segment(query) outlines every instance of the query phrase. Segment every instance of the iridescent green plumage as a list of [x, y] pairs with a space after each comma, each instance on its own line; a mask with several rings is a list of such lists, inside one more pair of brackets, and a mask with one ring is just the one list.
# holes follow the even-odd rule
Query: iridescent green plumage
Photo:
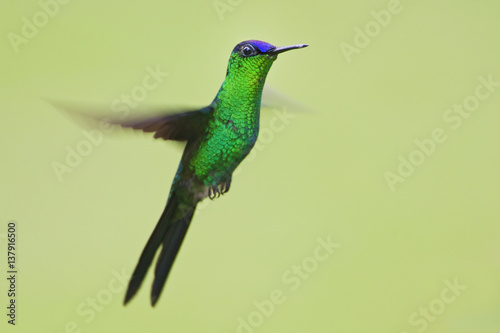
[[213, 115], [208, 124], [204, 139], [200, 144], [189, 163], [189, 167], [193, 169], [194, 173], [202, 180], [207, 187], [217, 186], [221, 180], [227, 181], [236, 167], [250, 151], [257, 139], [259, 128], [259, 116], [262, 92], [267, 74], [277, 55], [243, 58], [235, 51], [230, 57], [226, 79], [212, 104], [214, 110]]
[[129, 285], [125, 300], [125, 304], [133, 297], [139, 288], [158, 249], [162, 244], [162, 249], [156, 265], [155, 274], [151, 296], [152, 305], [156, 303], [192, 218], [197, 203], [208, 196], [212, 199], [228, 191], [231, 183], [231, 177], [234, 170], [248, 154], [254, 145], [259, 131], [259, 117], [262, 92], [267, 74], [276, 58], [278, 53], [307, 46], [302, 44], [279, 48], [261, 41], [248, 41], [238, 44], [234, 49], [229, 60], [226, 77], [217, 95], [211, 104], [203, 109], [147, 119], [116, 122], [124, 127], [129, 127], [147, 132], [155, 132], [155, 138], [171, 140], [187, 141], [185, 149], [170, 191], [166, 207], [155, 229], [142, 253]]

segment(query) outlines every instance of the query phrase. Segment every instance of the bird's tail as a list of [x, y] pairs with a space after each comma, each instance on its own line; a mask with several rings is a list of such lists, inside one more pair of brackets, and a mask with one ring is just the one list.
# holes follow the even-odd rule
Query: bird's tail
[[124, 303], [127, 304], [139, 289], [160, 245], [162, 245], [162, 249], [155, 268], [155, 276], [151, 293], [151, 302], [154, 307], [164, 286], [167, 277], [184, 238], [194, 213], [197, 203], [191, 198], [180, 198], [176, 190], [172, 189], [170, 196], [166, 206], [157, 224], [142, 253], [129, 283]]

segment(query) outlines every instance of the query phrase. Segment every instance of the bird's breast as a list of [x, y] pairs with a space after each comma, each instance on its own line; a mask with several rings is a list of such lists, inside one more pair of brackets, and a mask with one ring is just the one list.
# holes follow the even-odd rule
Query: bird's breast
[[209, 130], [205, 138], [200, 144], [191, 164], [192, 169], [199, 179], [208, 185], [217, 184], [223, 179], [232, 174], [235, 169], [249, 153], [255, 144], [258, 134], [258, 123], [254, 124], [249, 123], [242, 127], [243, 122], [236, 121], [232, 119], [220, 122]]

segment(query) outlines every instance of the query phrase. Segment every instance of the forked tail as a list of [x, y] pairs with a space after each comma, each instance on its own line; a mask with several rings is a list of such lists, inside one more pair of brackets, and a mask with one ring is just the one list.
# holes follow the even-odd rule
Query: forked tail
[[175, 190], [173, 190], [170, 195], [168, 202], [157, 224], [142, 253], [129, 283], [124, 303], [127, 304], [136, 293], [140, 287], [160, 245], [162, 245], [162, 249], [156, 264], [154, 280], [151, 293], [151, 305], [155, 305], [163, 288], [168, 275], [187, 231], [196, 207], [195, 201], [188, 197], [188, 200], [179, 198]]

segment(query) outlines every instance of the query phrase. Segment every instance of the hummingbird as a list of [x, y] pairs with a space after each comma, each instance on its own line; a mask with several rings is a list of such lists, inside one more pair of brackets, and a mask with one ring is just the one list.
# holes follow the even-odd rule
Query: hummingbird
[[309, 45], [303, 44], [277, 47], [265, 42], [256, 40], [249, 40], [240, 43], [235, 46], [230, 56], [225, 79], [214, 99], [208, 106], [195, 110], [191, 110], [132, 120], [117, 120], [111, 122], [122, 127], [154, 133], [154, 138], [186, 142], [183, 154], [173, 181], [165, 208], [143, 250], [130, 280], [124, 301], [126, 305], [138, 291], [155, 256], [161, 246], [161, 251], [156, 263], [151, 295], [151, 305], [155, 306], [164, 287], [165, 283], [187, 231], [198, 203], [207, 197], [211, 199], [217, 198], [229, 191], [233, 172], [249, 153], [257, 140], [262, 93], [266, 77], [278, 54], [291, 50], [303, 48]]

